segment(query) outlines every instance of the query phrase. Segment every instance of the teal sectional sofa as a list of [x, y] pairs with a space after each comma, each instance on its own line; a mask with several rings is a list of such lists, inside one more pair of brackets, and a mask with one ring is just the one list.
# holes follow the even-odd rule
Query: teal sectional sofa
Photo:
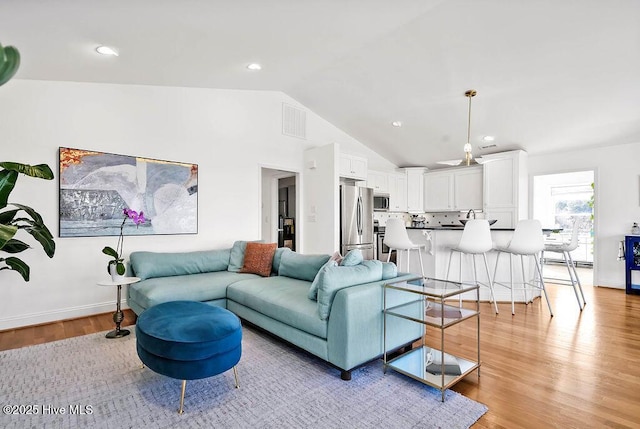
[[[140, 277], [141, 281], [128, 287], [127, 304], [138, 315], [150, 307], [164, 302], [178, 300], [193, 300], [227, 308], [242, 319], [319, 357], [340, 370], [342, 379], [351, 379], [351, 370], [383, 354], [383, 286], [385, 282], [410, 278], [410, 274], [398, 274], [394, 265], [375, 261], [362, 261], [357, 254], [345, 257], [346, 266], [331, 260], [329, 255], [304, 255], [285, 249], [277, 249], [273, 257], [271, 275], [266, 277], [241, 271], [247, 241], [238, 241], [229, 249], [180, 253], [133, 252], [130, 256], [130, 266], [135, 276]], [[395, 349], [411, 343], [423, 334], [422, 325], [409, 322], [403, 319], [388, 320], [387, 330], [394, 332], [393, 338], [387, 338], [387, 350]], [[388, 296], [386, 300], [399, 301], [400, 297]]]

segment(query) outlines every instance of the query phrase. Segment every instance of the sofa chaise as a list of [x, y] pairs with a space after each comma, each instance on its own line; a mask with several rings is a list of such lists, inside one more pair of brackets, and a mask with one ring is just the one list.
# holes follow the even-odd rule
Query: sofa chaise
[[[175, 253], [133, 252], [130, 256], [130, 266], [135, 276], [140, 277], [141, 281], [128, 287], [127, 304], [138, 315], [153, 306], [167, 301], [184, 300], [198, 301], [228, 309], [244, 320], [326, 361], [341, 371], [341, 377], [348, 381], [351, 377], [351, 370], [383, 355], [383, 285], [387, 282], [411, 278], [410, 274], [398, 274], [395, 265], [374, 261], [363, 261], [360, 252], [350, 252], [340, 264], [329, 255], [303, 255], [285, 248], [277, 249], [273, 246], [272, 257], [264, 255], [264, 244], [242, 241], [238, 241], [229, 249]], [[422, 325], [397, 318], [389, 318], [386, 330], [394, 330], [393, 338], [387, 338], [387, 351], [409, 345], [423, 334]], [[261, 252], [262, 264], [267, 258], [268, 270], [257, 274], [246, 268], [245, 253], [253, 260], [256, 252]], [[402, 297], [388, 294], [386, 299], [400, 302]]]

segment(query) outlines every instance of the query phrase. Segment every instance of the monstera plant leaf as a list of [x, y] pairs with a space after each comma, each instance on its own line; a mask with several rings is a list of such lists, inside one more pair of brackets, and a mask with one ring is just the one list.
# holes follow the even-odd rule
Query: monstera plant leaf
[[18, 51], [15, 47], [11, 46], [4, 47], [4, 49], [0, 44], [0, 86], [7, 82], [14, 76], [18, 69], [20, 64], [20, 56]]
[[19, 173], [20, 173], [30, 176], [47, 180], [51, 180], [54, 178], [54, 174], [48, 165], [44, 164], [40, 164], [34, 166], [12, 162], [0, 162], [0, 166], [5, 170], [0, 171], [0, 208], [6, 207], [9, 194], [10, 194], [14, 187]]
[[30, 267], [23, 261], [18, 258], [12, 257], [6, 258], [0, 258], [0, 262], [4, 262], [7, 266], [0, 269], [8, 269], [13, 270], [17, 272], [22, 276], [25, 281], [29, 281]]
[[15, 47], [11, 46], [4, 47], [4, 49], [0, 44], [0, 86], [7, 82], [14, 76], [18, 69], [20, 64], [20, 56], [18, 51]]
[[[22, 231], [28, 233], [40, 244], [48, 257], [53, 257], [55, 252], [55, 244], [52, 234], [44, 223], [41, 215], [32, 208], [23, 204], [8, 202], [9, 196], [13, 190], [19, 174], [47, 180], [51, 180], [54, 176], [52, 171], [46, 164], [42, 164], [34, 166], [12, 162], [0, 162], [0, 212], [0, 253], [16, 254], [29, 249], [31, 246], [14, 236]], [[21, 275], [25, 281], [29, 281], [30, 269], [26, 263], [17, 257], [11, 256], [5, 258], [0, 256], [0, 270], [12, 270]]]
[[31, 165], [13, 162], [0, 162], [0, 167], [1, 167], [7, 170], [14, 171], [33, 177], [40, 178], [48, 180], [52, 180], [54, 176], [53, 172], [47, 164], [40, 164], [33, 166]]

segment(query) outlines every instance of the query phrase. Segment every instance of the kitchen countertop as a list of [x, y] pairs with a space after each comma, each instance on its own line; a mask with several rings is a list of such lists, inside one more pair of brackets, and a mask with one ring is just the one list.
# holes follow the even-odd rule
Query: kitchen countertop
[[[457, 230], [461, 231], [464, 230], [464, 226], [450, 225], [446, 225], [448, 226], [442, 225], [444, 226], [439, 226], [417, 227], [406, 227], [407, 230], [411, 229], [414, 230]], [[514, 231], [514, 228], [491, 228], [491, 230], [496, 231]]]
[[[466, 281], [474, 280], [474, 267], [470, 262], [456, 257], [450, 258], [452, 248], [458, 245], [465, 227], [446, 222], [439, 223], [435, 221], [422, 227], [407, 227], [408, 236], [413, 242], [423, 244], [429, 240], [430, 244], [426, 249], [421, 251], [424, 273], [428, 277], [443, 279], [448, 278], [455, 280], [461, 277]], [[487, 284], [489, 275], [495, 282], [508, 282], [511, 274], [510, 269], [509, 258], [503, 258], [500, 264], [496, 264], [499, 253], [495, 251], [488, 251], [486, 255], [489, 273], [479, 266], [476, 275], [478, 281]], [[510, 289], [496, 286], [492, 297], [489, 288], [479, 288], [480, 300], [488, 301], [494, 298], [498, 301], [511, 301]], [[498, 228], [491, 228], [491, 241], [498, 247], [505, 247], [514, 235], [514, 228]], [[410, 252], [408, 264], [406, 252], [401, 252], [401, 258], [398, 267], [404, 267], [409, 266], [412, 274], [421, 275], [421, 267], [418, 252]], [[525, 278], [530, 279], [534, 278], [535, 266], [531, 260], [525, 263]], [[520, 290], [513, 298], [518, 302], [527, 302], [529, 297]], [[476, 299], [475, 293], [467, 295], [464, 299]], [[518, 272], [515, 277], [520, 281], [522, 275]]]

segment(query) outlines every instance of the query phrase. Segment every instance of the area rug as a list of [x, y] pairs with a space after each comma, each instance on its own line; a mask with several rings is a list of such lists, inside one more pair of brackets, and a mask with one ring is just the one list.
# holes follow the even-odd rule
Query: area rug
[[162, 376], [142, 367], [136, 353], [134, 334], [120, 339], [105, 339], [104, 332], [0, 353], [0, 403], [3, 407], [0, 422], [2, 428], [238, 428], [468, 428], [488, 410], [485, 406], [449, 390], [443, 404], [439, 391], [392, 371], [383, 374], [382, 364], [379, 360], [353, 371], [351, 381], [341, 381], [338, 371], [320, 360], [255, 329], [244, 327], [242, 357], [238, 367], [240, 388], [236, 390], [232, 370], [207, 379], [188, 381], [183, 416], [177, 413], [181, 382]]

